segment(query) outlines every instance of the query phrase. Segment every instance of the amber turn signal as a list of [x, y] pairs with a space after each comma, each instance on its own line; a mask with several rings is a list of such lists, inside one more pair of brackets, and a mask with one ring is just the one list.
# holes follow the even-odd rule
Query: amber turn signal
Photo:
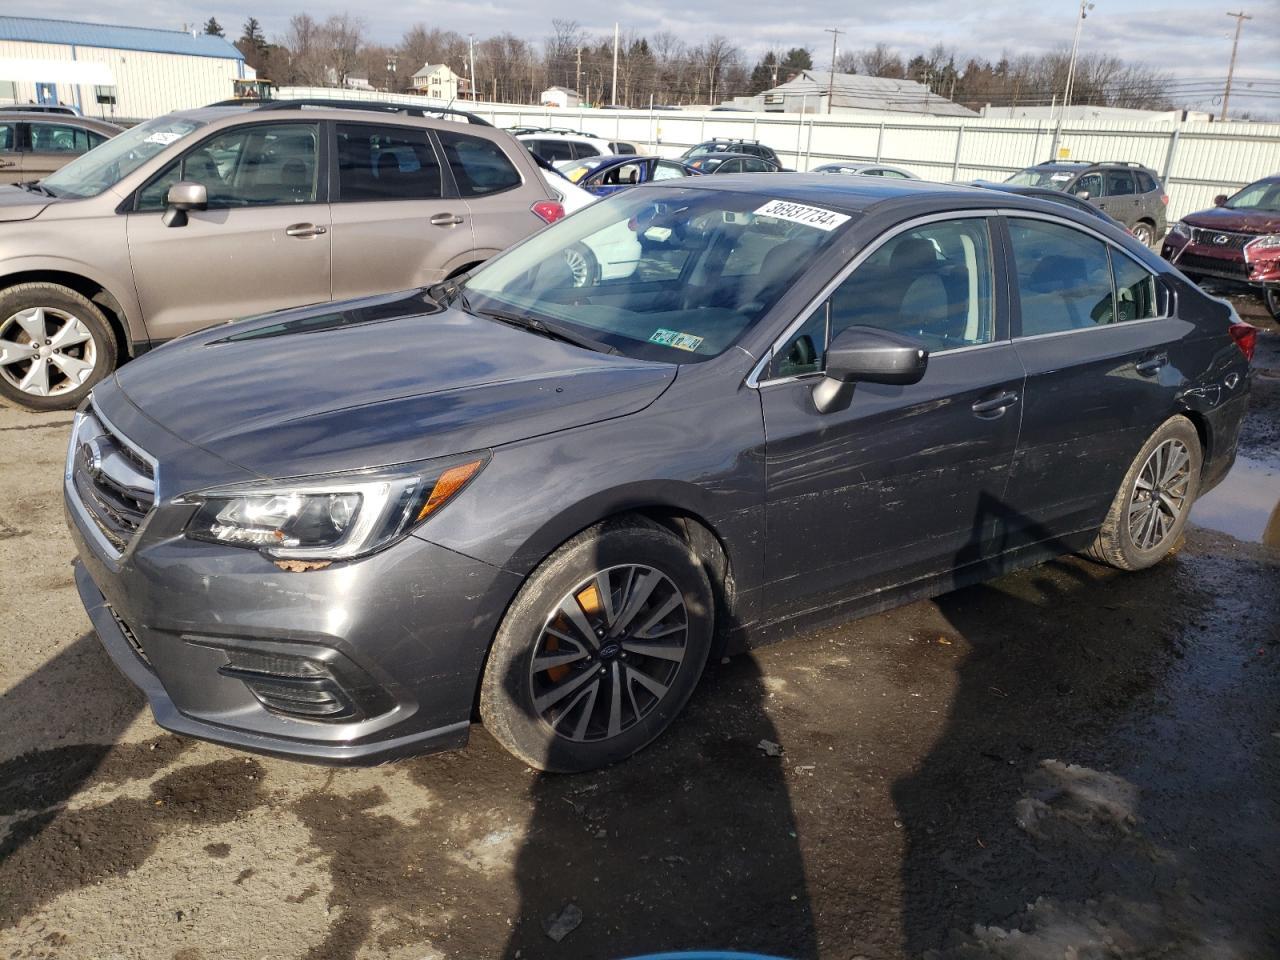
[[444, 471], [435, 483], [427, 500], [416, 517], [418, 522], [424, 520], [434, 511], [442, 506], [465, 486], [484, 464], [484, 459], [479, 459], [451, 467]]

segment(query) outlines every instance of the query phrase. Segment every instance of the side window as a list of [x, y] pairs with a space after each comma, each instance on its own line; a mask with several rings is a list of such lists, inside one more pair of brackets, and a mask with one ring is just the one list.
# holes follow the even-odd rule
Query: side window
[[1115, 318], [1111, 272], [1106, 244], [1080, 231], [1059, 224], [1036, 220], [1012, 218], [1009, 225], [1016, 267], [1016, 281], [1020, 297], [1023, 337], [1056, 333], [1113, 323]]
[[606, 186], [624, 186], [638, 183], [641, 179], [641, 172], [639, 164], [633, 163], [625, 163], [612, 167], [605, 171], [599, 183]]
[[102, 135], [92, 131], [86, 131], [89, 143], [89, 149], [92, 149], [105, 142], [108, 138]]
[[686, 170], [680, 165], [667, 161], [659, 161], [655, 165], [653, 180], [658, 180], [677, 179], [682, 178], [688, 175]]
[[1148, 193], [1155, 192], [1157, 188], [1156, 182], [1152, 176], [1144, 171], [1137, 171], [1135, 174], [1137, 181], [1139, 193]]
[[768, 172], [770, 166], [762, 160], [754, 157], [750, 159], [745, 159], [741, 161], [743, 172]]
[[932, 352], [990, 342], [995, 338], [991, 241], [985, 218], [966, 218], [931, 223], [897, 234], [874, 251], [842, 284], [775, 356], [771, 377], [795, 376], [823, 370], [826, 347], [831, 339], [852, 325], [870, 326], [919, 338]]
[[33, 152], [44, 153], [84, 153], [89, 149], [88, 132], [82, 129], [66, 125], [39, 122], [35, 122], [30, 125], [31, 148]]
[[892, 170], [882, 170], [884, 171], [879, 171], [880, 175], [886, 178], [908, 179], [904, 173]]
[[1078, 178], [1071, 190], [1074, 195], [1085, 191], [1088, 195], [1088, 199], [1094, 199], [1103, 196], [1103, 176], [1099, 173], [1089, 173]]
[[1114, 249], [1110, 251], [1117, 303], [1117, 322], [1157, 317], [1155, 277], [1131, 258]]
[[576, 159], [572, 144], [566, 141], [544, 140], [536, 140], [531, 145], [537, 154], [550, 162], [554, 163]]
[[715, 172], [725, 174], [742, 172], [742, 161], [735, 159], [730, 159], [722, 163], [716, 168]]
[[1133, 174], [1126, 170], [1109, 170], [1106, 175], [1107, 187], [1107, 196], [1113, 196], [1132, 195], [1135, 191]]
[[0, 123], [0, 152], [17, 152], [17, 127], [15, 123]]
[[413, 128], [359, 124], [339, 124], [337, 128], [337, 148], [339, 172], [339, 201], [405, 200], [439, 198], [442, 194], [441, 169], [424, 131]]
[[169, 186], [180, 181], [201, 183], [206, 187], [210, 208], [316, 203], [318, 192], [318, 125], [310, 123], [258, 124], [229, 129], [204, 140], [184, 156], [167, 167], [140, 191], [136, 211], [163, 210]]
[[449, 131], [438, 131], [438, 136], [461, 195], [465, 197], [481, 196], [511, 189], [520, 185], [522, 181], [520, 174], [511, 161], [496, 143], [480, 137]]
[[589, 158], [600, 155], [600, 151], [593, 144], [581, 142], [574, 142], [569, 144], [572, 148], [575, 159], [585, 158]]

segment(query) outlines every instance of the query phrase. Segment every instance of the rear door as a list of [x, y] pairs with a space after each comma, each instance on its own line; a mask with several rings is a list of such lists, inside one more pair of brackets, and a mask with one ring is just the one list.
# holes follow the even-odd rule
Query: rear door
[[[208, 136], [150, 180], [136, 195], [126, 223], [135, 283], [150, 335], [162, 341], [218, 322], [283, 308], [325, 301], [331, 298], [330, 214], [327, 199], [327, 148], [318, 122], [291, 121], [248, 124], [224, 129]], [[166, 227], [162, 219], [168, 187], [182, 179], [205, 184], [209, 197], [208, 210], [190, 212], [185, 226]]]
[[[452, 192], [463, 201], [465, 209], [457, 212], [470, 218], [474, 240], [473, 257], [483, 261], [546, 225], [532, 210], [533, 204], [549, 198], [550, 193], [531, 158], [523, 157], [521, 165], [494, 139], [466, 132], [440, 129], [432, 132], [444, 161], [446, 177], [452, 179]], [[508, 141], [518, 149], [516, 141]]]
[[1103, 208], [1114, 218], [1129, 228], [1138, 221], [1140, 203], [1133, 172], [1127, 169], [1115, 168], [1105, 170], [1105, 204]]
[[[766, 432], [768, 574], [770, 601], [781, 615], [824, 604], [847, 593], [852, 584], [876, 590], [983, 560], [989, 553], [1018, 437], [1023, 371], [1007, 335], [1007, 298], [995, 242], [985, 216], [969, 214], [900, 227], [882, 240], [774, 352], [760, 389]], [[932, 350], [923, 380], [907, 387], [859, 383], [846, 410], [820, 414], [812, 398], [831, 338], [855, 323], [919, 337]]]
[[1027, 373], [1021, 442], [1011, 475], [1007, 499], [1011, 545], [1059, 537], [1098, 526], [1136, 452], [1156, 428], [1176, 407], [1176, 396], [1186, 386], [1174, 354], [1179, 340], [1194, 332], [1193, 324], [1163, 315], [1156, 280], [1143, 265], [1099, 236], [1081, 227], [1037, 215], [1021, 214], [1009, 218], [1012, 284], [1017, 309], [1014, 345]]
[[14, 183], [22, 180], [22, 141], [23, 125], [14, 121], [0, 121], [0, 183]]
[[466, 203], [456, 195], [450, 180], [448, 191], [438, 150], [424, 127], [373, 122], [336, 123], [335, 188], [331, 203], [333, 272], [333, 297], [338, 299], [427, 285], [442, 279], [458, 267], [471, 262], [474, 242], [471, 218]]

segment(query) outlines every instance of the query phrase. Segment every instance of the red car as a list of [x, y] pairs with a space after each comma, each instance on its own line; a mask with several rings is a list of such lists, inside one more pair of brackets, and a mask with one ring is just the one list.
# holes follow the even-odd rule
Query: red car
[[1222, 195], [1215, 198], [1215, 208], [1189, 215], [1174, 225], [1163, 242], [1161, 254], [1194, 280], [1209, 279], [1244, 285], [1261, 292], [1272, 317], [1280, 321], [1280, 174], [1255, 181], [1230, 197]]

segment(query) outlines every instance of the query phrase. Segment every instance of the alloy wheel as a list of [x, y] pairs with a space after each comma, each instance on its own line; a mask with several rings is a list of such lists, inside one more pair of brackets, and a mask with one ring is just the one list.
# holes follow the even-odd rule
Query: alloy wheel
[[1150, 247], [1153, 242], [1154, 236], [1152, 228], [1144, 223], [1136, 223], [1131, 230], [1133, 237], [1146, 246]]
[[593, 271], [591, 264], [583, 252], [571, 246], [564, 250], [563, 256], [572, 276], [573, 287], [580, 288], [590, 285]]
[[1169, 439], [1160, 444], [1147, 459], [1138, 475], [1128, 509], [1128, 529], [1134, 546], [1143, 551], [1153, 550], [1164, 542], [1187, 506], [1187, 495], [1191, 478], [1191, 454], [1181, 440]]
[[19, 390], [32, 396], [57, 396], [79, 389], [91, 376], [97, 361], [97, 348], [89, 327], [82, 321], [68, 312], [52, 307], [35, 307], [16, 312], [0, 323], [0, 376]]
[[682, 593], [667, 575], [646, 565], [621, 565], [602, 570], [585, 579], [562, 598], [546, 620], [530, 661], [529, 678], [536, 713], [556, 734], [574, 742], [593, 742], [615, 738], [647, 716], [666, 696], [684, 660], [689, 640], [689, 618]]

